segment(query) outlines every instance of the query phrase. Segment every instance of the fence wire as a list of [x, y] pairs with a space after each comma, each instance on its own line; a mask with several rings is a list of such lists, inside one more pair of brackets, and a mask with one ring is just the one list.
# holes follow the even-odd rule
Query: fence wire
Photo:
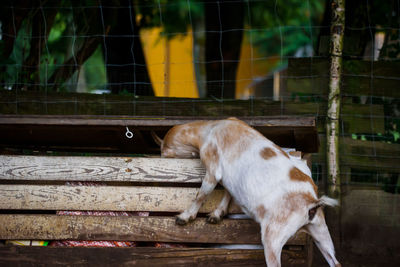
[[[318, 181], [325, 178], [325, 120], [329, 75], [330, 1], [307, 0], [273, 1], [255, 0], [203, 1], [185, 0], [171, 1], [165, 0], [141, 1], [118, 0], [114, 1], [15, 1], [2, 1], [0, 15], [1, 28], [0, 37], [1, 46], [0, 73], [1, 114], [140, 115], [243, 116], [300, 115], [317, 117], [321, 146], [320, 152], [313, 156], [313, 176]], [[381, 2], [373, 1], [347, 1], [342, 93], [340, 155], [343, 184], [375, 185], [393, 193], [399, 192], [400, 124], [399, 62], [400, 48], [400, 7], [397, 0]]]

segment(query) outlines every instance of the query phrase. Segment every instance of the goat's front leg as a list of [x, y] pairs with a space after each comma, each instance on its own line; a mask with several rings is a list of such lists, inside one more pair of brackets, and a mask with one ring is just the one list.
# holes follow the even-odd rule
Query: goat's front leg
[[196, 196], [195, 200], [192, 202], [191, 207], [183, 212], [177, 216], [176, 220], [176, 224], [183, 225], [187, 224], [188, 222], [193, 220], [195, 219], [198, 212], [198, 211], [206, 198], [213, 190], [217, 184], [217, 182], [214, 175], [212, 175], [208, 172], [207, 172], [204, 179], [203, 178], [202, 184], [199, 191]]
[[221, 201], [216, 209], [212, 212], [208, 214], [207, 222], [215, 224], [220, 222], [224, 216], [228, 213], [228, 209], [231, 198], [231, 197], [230, 193], [226, 190], [224, 191], [224, 195]]
[[270, 229], [268, 226], [264, 226], [262, 225], [261, 227], [262, 241], [264, 249], [264, 253], [267, 266], [270, 267], [281, 267], [281, 251], [283, 246], [280, 241], [280, 236], [278, 231]]

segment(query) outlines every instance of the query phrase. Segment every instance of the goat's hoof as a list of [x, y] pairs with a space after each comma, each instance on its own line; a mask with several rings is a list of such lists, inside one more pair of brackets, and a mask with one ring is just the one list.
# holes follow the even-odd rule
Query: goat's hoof
[[206, 221], [207, 221], [207, 223], [213, 224], [217, 224], [221, 222], [222, 220], [222, 218], [220, 217], [213, 216], [209, 216]]
[[177, 215], [175, 222], [177, 225], [181, 225], [181, 226], [185, 225], [194, 220], [194, 218], [190, 217], [191, 218], [184, 220], [186, 219], [183, 219], [178, 216]]
[[175, 223], [178, 225], [185, 225], [189, 222], [186, 220], [182, 219], [178, 217], [176, 217]]

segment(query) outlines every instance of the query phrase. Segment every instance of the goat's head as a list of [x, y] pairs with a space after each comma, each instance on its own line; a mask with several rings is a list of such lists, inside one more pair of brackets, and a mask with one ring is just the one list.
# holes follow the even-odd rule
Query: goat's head
[[335, 200], [324, 196], [322, 196], [318, 201], [313, 204], [313, 206], [309, 207], [307, 217], [308, 215], [308, 222], [301, 228], [306, 232], [311, 235], [316, 245], [319, 249], [328, 263], [331, 267], [333, 266], [337, 267], [341, 266], [337, 260], [335, 256], [334, 246], [327, 226], [325, 220], [323, 209], [324, 206], [335, 206], [339, 203]]

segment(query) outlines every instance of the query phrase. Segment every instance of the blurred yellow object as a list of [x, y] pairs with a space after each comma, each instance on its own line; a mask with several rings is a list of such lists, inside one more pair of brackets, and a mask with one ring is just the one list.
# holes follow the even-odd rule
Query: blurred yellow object
[[49, 242], [50, 241], [45, 241], [27, 240], [7, 240], [6, 243], [6, 245], [10, 245], [25, 246], [47, 246]]
[[193, 62], [194, 62], [192, 45], [193, 45], [192, 31], [190, 29], [187, 34], [168, 39], [165, 37], [161, 37], [162, 27], [141, 30], [141, 40], [143, 44], [143, 48], [150, 77], [156, 96], [177, 97], [198, 98], [198, 90], [196, 82], [195, 72]]

